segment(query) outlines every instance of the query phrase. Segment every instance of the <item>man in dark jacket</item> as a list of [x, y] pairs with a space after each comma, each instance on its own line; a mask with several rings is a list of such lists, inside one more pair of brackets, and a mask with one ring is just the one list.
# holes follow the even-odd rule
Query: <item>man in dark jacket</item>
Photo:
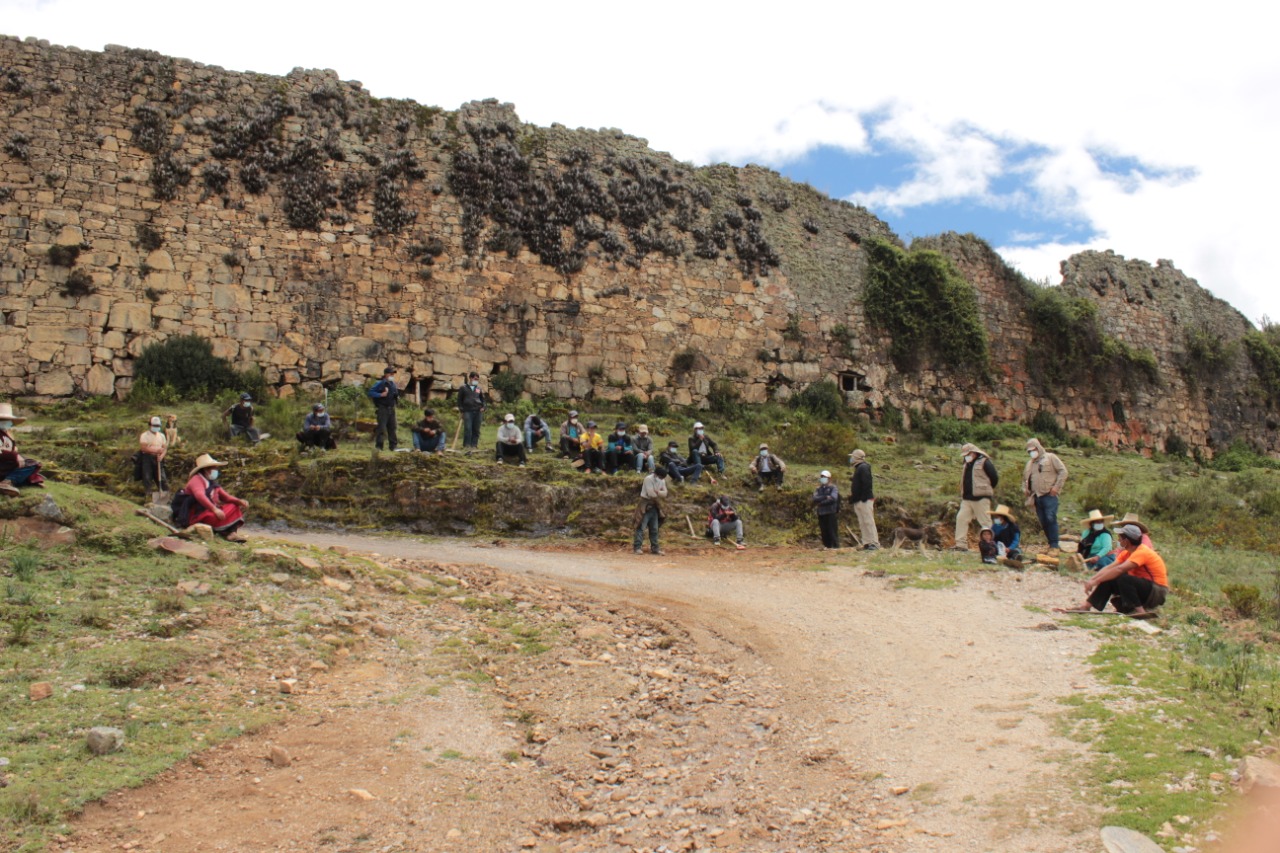
[[605, 467], [606, 474], [616, 475], [621, 467], [630, 470], [634, 465], [634, 451], [631, 437], [627, 431], [627, 424], [620, 420], [616, 425], [614, 432], [606, 438]]
[[824, 548], [839, 549], [838, 517], [840, 498], [837, 487], [833, 482], [829, 471], [823, 470], [819, 476], [819, 487], [815, 490], [812, 500], [817, 513], [821, 537]]
[[369, 390], [369, 396], [374, 402], [377, 421], [375, 436], [375, 447], [382, 451], [385, 439], [391, 451], [396, 451], [398, 444], [396, 417], [396, 406], [401, 392], [394, 381], [395, 367], [387, 366], [384, 370], [382, 378]]
[[874, 511], [873, 475], [864, 451], [860, 449], [855, 449], [849, 458], [854, 467], [852, 478], [850, 498], [858, 521], [864, 550], [876, 550], [880, 547]]
[[965, 443], [962, 448], [964, 464], [962, 472], [962, 496], [961, 505], [956, 517], [955, 539], [954, 550], [968, 551], [968, 532], [971, 524], [975, 519], [981, 528], [991, 527], [990, 506], [999, 478], [995, 465], [985, 453], [971, 443]]
[[688, 439], [689, 452], [688, 461], [691, 465], [696, 462], [705, 468], [715, 467], [718, 473], [724, 474], [725, 466], [723, 455], [719, 452], [716, 442], [706, 435], [704, 425], [698, 421], [694, 426], [694, 434]]
[[463, 425], [463, 444], [468, 455], [477, 450], [483, 417], [483, 412], [487, 404], [487, 394], [481, 389], [479, 373], [472, 371], [467, 381], [458, 391], [458, 408], [462, 415]]
[[673, 440], [668, 443], [667, 449], [659, 457], [658, 466], [666, 468], [672, 480], [677, 483], [687, 480], [697, 484], [703, 471], [702, 465], [696, 461], [691, 464], [687, 464], [684, 457], [680, 454], [678, 443]]
[[423, 412], [423, 418], [412, 429], [414, 446], [416, 450], [430, 453], [443, 454], [446, 446], [446, 431], [436, 416], [434, 409], [426, 408]]

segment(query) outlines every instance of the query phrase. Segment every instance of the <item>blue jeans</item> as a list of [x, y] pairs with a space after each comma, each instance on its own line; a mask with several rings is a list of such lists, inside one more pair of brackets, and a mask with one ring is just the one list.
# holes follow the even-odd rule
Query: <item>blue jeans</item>
[[[532, 452], [536, 447], [538, 440], [534, 435], [533, 429], [524, 429], [526, 449]], [[549, 432], [544, 429], [542, 439], [545, 444], [546, 449], [549, 450], [552, 448]]]
[[463, 422], [463, 443], [465, 448], [476, 449], [478, 445], [481, 428], [483, 412], [481, 410], [462, 412]]
[[647, 467], [647, 469], [651, 474], [655, 469], [655, 460], [652, 454], [646, 455], [643, 453], [637, 453], [635, 459], [635, 470], [639, 472]]
[[656, 553], [659, 549], [659, 542], [658, 538], [660, 522], [657, 506], [651, 504], [646, 508], [639, 525], [635, 530], [633, 540], [633, 548], [638, 551], [642, 548], [645, 532], [647, 529], [652, 552]]
[[725, 466], [723, 456], [716, 454], [707, 454], [700, 457], [695, 453], [689, 460], [691, 462], [697, 461], [702, 468], [709, 468], [715, 466], [718, 474], [724, 474]]
[[1049, 546], [1056, 549], [1059, 545], [1059, 528], [1057, 518], [1057, 513], [1059, 501], [1058, 497], [1050, 495], [1035, 496], [1035, 508], [1038, 519], [1045, 532]]
[[417, 431], [412, 431], [412, 437], [414, 449], [423, 452], [430, 452], [443, 451], [446, 446], [446, 432], [443, 430], [439, 430], [436, 436], [430, 438], [426, 437]]
[[690, 482], [698, 482], [703, 471], [703, 466], [699, 463], [695, 463], [691, 465], [668, 465], [669, 476], [677, 483], [688, 480]]

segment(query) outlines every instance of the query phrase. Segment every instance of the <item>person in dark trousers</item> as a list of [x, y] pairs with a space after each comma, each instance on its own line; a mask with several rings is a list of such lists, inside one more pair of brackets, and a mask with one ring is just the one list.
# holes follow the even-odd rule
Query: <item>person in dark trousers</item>
[[840, 506], [840, 497], [836, 485], [832, 482], [830, 472], [825, 470], [819, 474], [819, 487], [815, 490], [812, 500], [817, 512], [820, 534], [824, 548], [833, 549], [840, 548], [838, 528], [838, 514]]
[[510, 459], [518, 460], [519, 467], [525, 467], [527, 460], [527, 453], [520, 428], [516, 424], [514, 414], [509, 413], [504, 416], [503, 424], [497, 429], [497, 439], [495, 447], [495, 460], [499, 465]]
[[382, 378], [369, 390], [369, 396], [374, 402], [377, 421], [375, 436], [375, 445], [378, 450], [383, 450], [385, 440], [391, 451], [396, 451], [398, 444], [396, 416], [396, 407], [400, 392], [394, 380], [395, 368], [388, 365], [384, 370]]
[[337, 445], [332, 435], [332, 421], [323, 403], [317, 403], [312, 406], [312, 411], [304, 419], [302, 430], [296, 435], [296, 439], [304, 448], [311, 447], [330, 449], [336, 449]]
[[581, 438], [585, 430], [579, 419], [579, 411], [571, 410], [566, 420], [561, 424], [559, 442], [561, 458], [575, 459], [579, 457], [582, 452]]
[[417, 451], [439, 454], [444, 454], [446, 443], [446, 431], [436, 416], [434, 409], [426, 408], [423, 412], [423, 418], [412, 429], [414, 446]]
[[874, 512], [873, 477], [870, 464], [866, 460], [866, 453], [860, 449], [855, 449], [849, 458], [854, 467], [851, 484], [850, 500], [853, 505], [859, 525], [859, 531], [864, 550], [877, 550], [880, 546]]
[[785, 463], [778, 457], [770, 451], [768, 444], [762, 442], [759, 446], [757, 455], [749, 465], [749, 469], [755, 477], [759, 492], [763, 492], [767, 483], [773, 483], [778, 491], [782, 491], [786, 467]]
[[1164, 561], [1150, 546], [1143, 544], [1144, 531], [1130, 523], [1115, 530], [1121, 550], [1116, 562], [1098, 571], [1084, 585], [1086, 601], [1072, 608], [1057, 608], [1057, 612], [1085, 612], [1104, 610], [1109, 602], [1119, 612], [1138, 618], [1153, 618], [1157, 609], [1166, 602], [1169, 589], [1167, 569]]
[[660, 456], [657, 463], [659, 467], [665, 467], [673, 481], [677, 483], [688, 481], [692, 483], [699, 482], [703, 469], [701, 464], [695, 461], [691, 464], [686, 464], [685, 457], [680, 453], [678, 442], [673, 440], [668, 443], [667, 449]]
[[551, 452], [553, 448], [551, 441], [551, 427], [541, 416], [537, 411], [527, 416], [523, 424], [526, 446], [527, 450], [531, 452], [535, 449], [539, 443], [543, 444], [546, 452]]
[[458, 391], [458, 408], [462, 415], [463, 425], [463, 444], [468, 456], [477, 449], [483, 418], [483, 413], [488, 403], [487, 394], [481, 389], [479, 374], [473, 371], [469, 375], [468, 380]]
[[662, 502], [668, 495], [665, 479], [667, 473], [665, 468], [659, 466], [655, 472], [646, 476], [642, 484], [639, 502], [636, 509], [637, 522], [633, 538], [633, 552], [637, 555], [643, 554], [644, 532], [648, 531], [651, 554], [658, 555], [662, 553], [659, 546], [659, 528], [664, 518]]
[[232, 439], [244, 436], [254, 445], [267, 436], [259, 433], [254, 424], [254, 415], [251, 395], [247, 393], [242, 393], [238, 402], [223, 412], [222, 416], [224, 421], [230, 418], [230, 435]]
[[717, 473], [723, 474], [725, 467], [723, 455], [719, 451], [716, 442], [706, 435], [704, 425], [698, 421], [694, 426], [694, 434], [688, 439], [689, 454], [687, 460], [690, 464], [697, 462], [704, 468], [716, 467]]
[[614, 432], [610, 434], [606, 440], [605, 471], [610, 475], [616, 475], [621, 467], [629, 470], [633, 467], [635, 455], [631, 436], [627, 433], [627, 426], [625, 422], [620, 421], [616, 423]]

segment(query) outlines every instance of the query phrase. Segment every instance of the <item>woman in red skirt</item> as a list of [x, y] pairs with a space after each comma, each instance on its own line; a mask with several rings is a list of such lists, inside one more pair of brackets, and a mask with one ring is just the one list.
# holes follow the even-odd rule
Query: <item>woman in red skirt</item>
[[244, 523], [243, 510], [248, 508], [248, 503], [231, 495], [218, 485], [219, 470], [224, 464], [217, 461], [208, 453], [198, 457], [186, 487], [187, 492], [195, 502], [188, 520], [189, 525], [202, 523], [210, 526], [218, 534], [231, 541], [246, 541], [237, 531]]

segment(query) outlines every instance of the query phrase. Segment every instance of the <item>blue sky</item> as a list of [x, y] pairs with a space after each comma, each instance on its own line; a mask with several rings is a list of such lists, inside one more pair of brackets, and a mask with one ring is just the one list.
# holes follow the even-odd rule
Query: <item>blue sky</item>
[[901, 4], [791, 0], [787, 3], [651, 0], [641, 7], [582, 0], [490, 0], [485, 5], [370, 1], [356, 7], [334, 0], [225, 0], [218, 4], [169, 0], [0, 0], [0, 31], [98, 51], [111, 42], [234, 69], [286, 75], [293, 67], [330, 68], [379, 97], [407, 98], [446, 108], [491, 96], [515, 104], [522, 119], [540, 125], [620, 129], [691, 163], [758, 163], [873, 210], [905, 238], [951, 230], [977, 233], [1027, 276], [1057, 283], [1061, 260], [1088, 248], [1150, 261], [1166, 259], [1253, 319], [1280, 316], [1280, 289], [1274, 286], [1275, 199], [1280, 197], [1280, 58], [1270, 28], [1258, 24], [1258, 4], [1219, 0], [1208, 13], [1203, 6], [1080, 0], [1066, 6], [1013, 0], [917, 1]]

